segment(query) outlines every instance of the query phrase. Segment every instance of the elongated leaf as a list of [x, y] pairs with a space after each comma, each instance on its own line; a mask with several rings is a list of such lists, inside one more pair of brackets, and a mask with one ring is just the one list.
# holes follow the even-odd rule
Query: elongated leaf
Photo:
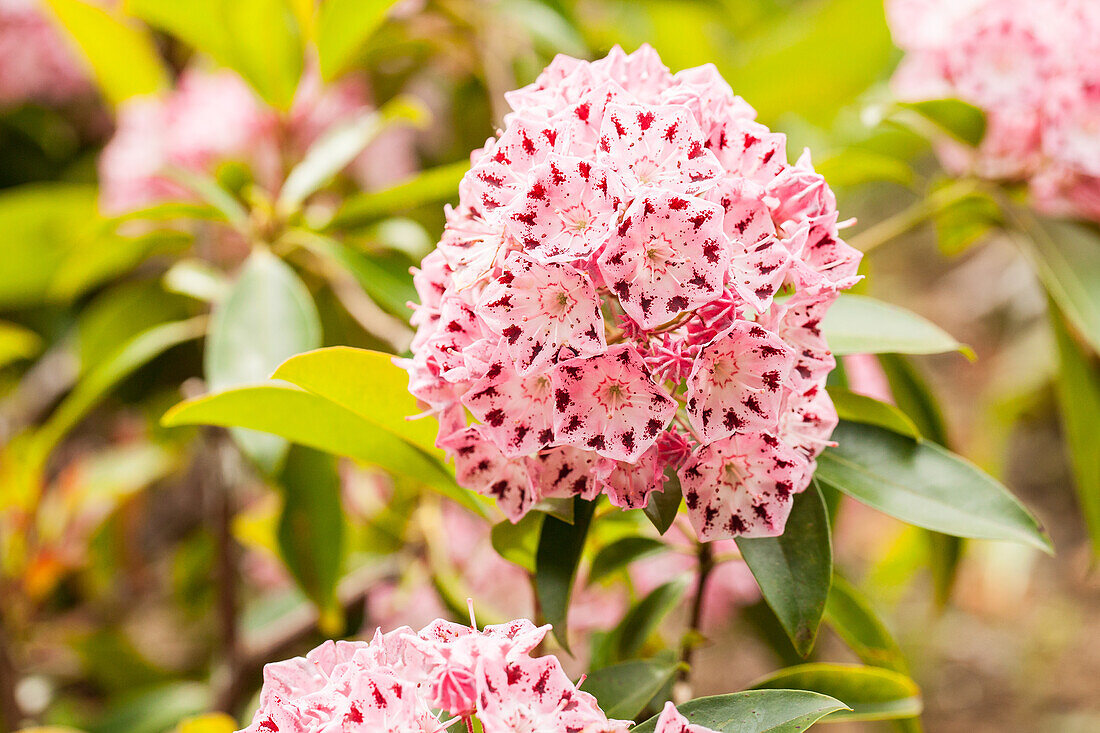
[[351, 274], [372, 299], [390, 313], [407, 321], [411, 313], [407, 303], [419, 300], [406, 265], [400, 273], [394, 272], [394, 268], [387, 268], [379, 261], [332, 238], [312, 233], [302, 239], [304, 246], [321, 256], [334, 262]]
[[1067, 330], [1060, 312], [1052, 308], [1051, 321], [1057, 344], [1061, 367], [1056, 378], [1056, 385], [1066, 445], [1073, 471], [1078, 501], [1092, 544], [1093, 558], [1100, 558], [1100, 437], [1100, 372], [1094, 359], [1088, 358]]
[[[676, 706], [691, 723], [723, 733], [801, 733], [823, 717], [846, 708], [842, 702], [822, 694], [798, 690], [756, 690], [699, 698]], [[632, 733], [655, 733], [657, 716], [631, 729]]]
[[532, 574], [535, 570], [535, 557], [545, 515], [541, 512], [531, 511], [515, 524], [506, 520], [494, 525], [490, 533], [492, 546], [501, 557], [520, 566]]
[[[320, 319], [308, 290], [289, 267], [265, 249], [256, 249], [250, 256], [227, 296], [214, 310], [206, 345], [204, 370], [210, 389], [216, 391], [228, 387], [262, 381], [283, 361], [296, 354], [318, 347], [321, 341]], [[270, 473], [277, 469], [287, 449], [286, 442], [272, 436], [233, 430], [233, 436], [241, 447], [261, 468]]]
[[1096, 351], [1100, 351], [1100, 234], [1093, 226], [1069, 221], [1040, 218], [1021, 208], [1009, 205], [1004, 207], [1007, 219], [1022, 250], [1033, 263], [1045, 289], [1073, 325]]
[[648, 639], [668, 614], [679, 605], [687, 590], [690, 580], [689, 576], [682, 576], [657, 587], [630, 608], [613, 630], [601, 641], [594, 656], [593, 666], [598, 668], [637, 657]]
[[422, 412], [415, 398], [408, 392], [408, 373], [393, 363], [394, 356], [385, 353], [348, 347], [328, 347], [297, 355], [279, 365], [271, 377], [289, 382], [329, 400], [416, 445], [428, 453], [439, 456], [444, 454], [434, 445], [439, 424], [433, 418], [408, 419]]
[[321, 6], [318, 23], [317, 42], [322, 76], [329, 81], [339, 75], [353, 62], [361, 47], [383, 21], [388, 10], [395, 4], [395, 0], [324, 0]]
[[537, 606], [545, 620], [553, 626], [553, 634], [561, 646], [569, 651], [567, 624], [569, 608], [575, 579], [587, 536], [595, 504], [577, 497], [575, 501], [574, 522], [570, 524], [548, 515], [543, 523], [536, 555], [535, 585]]
[[347, 229], [365, 225], [385, 216], [391, 216], [425, 204], [441, 202], [457, 198], [459, 184], [466, 172], [470, 167], [469, 161], [464, 160], [423, 171], [409, 179], [388, 188], [349, 197], [326, 228], [333, 229]]
[[326, 184], [357, 157], [376, 137], [391, 125], [402, 121], [416, 125], [423, 125], [428, 113], [422, 104], [410, 97], [400, 97], [385, 104], [381, 110], [364, 112], [347, 122], [330, 129], [311, 146], [300, 163], [292, 169], [280, 191], [276, 206], [279, 211], [286, 215], [294, 211], [310, 196]]
[[648, 503], [643, 509], [644, 514], [657, 530], [659, 534], [664, 535], [674, 522], [683, 501], [682, 489], [679, 479], [674, 470], [668, 469], [666, 473], [666, 479], [662, 490], [651, 494]]
[[879, 667], [825, 663], [811, 663], [781, 670], [756, 682], [753, 687], [757, 689], [798, 689], [818, 692], [836, 698], [852, 709], [833, 712], [828, 720], [886, 720], [913, 717], [921, 713], [922, 704], [919, 688], [907, 675]]
[[170, 682], [139, 690], [114, 701], [107, 709], [102, 717], [89, 729], [91, 733], [161, 733], [172, 728], [183, 719], [197, 714], [209, 709], [212, 702], [209, 686], [195, 682]]
[[454, 474], [436, 459], [406, 441], [330, 401], [301, 389], [275, 383], [266, 383], [227, 390], [186, 401], [170, 409], [161, 420], [167, 427], [202, 424], [244, 428], [276, 434], [290, 441], [339, 455], [347, 456], [413, 479], [436, 490], [482, 516], [486, 509], [480, 500], [454, 483]]
[[757, 580], [765, 600], [775, 613], [799, 654], [805, 657], [813, 648], [829, 592], [832, 575], [832, 553], [829, 524], [825, 505], [817, 486], [812, 484], [804, 492], [796, 496], [783, 536], [767, 538], [737, 538], [737, 544], [745, 561]]
[[970, 350], [931, 322], [905, 309], [866, 296], [845, 294], [839, 297], [829, 310], [822, 324], [822, 329], [834, 354], [891, 353], [926, 354], [960, 351], [971, 355]]
[[633, 660], [596, 670], [586, 678], [580, 689], [595, 696], [601, 708], [610, 719], [633, 719], [643, 711], [647, 705], [673, 678], [679, 669], [675, 661], [663, 660]]
[[985, 114], [980, 108], [958, 99], [945, 98], [898, 104], [902, 108], [912, 110], [933, 123], [938, 129], [963, 143], [976, 147], [981, 143], [986, 131], [986, 121]]
[[829, 387], [828, 392], [841, 419], [875, 425], [901, 434], [914, 439], [919, 439], [920, 435], [915, 424], [908, 416], [896, 407], [867, 396], [844, 389]]
[[151, 36], [138, 24], [132, 24], [109, 10], [86, 0], [47, 0], [47, 4], [78, 45], [86, 58], [105, 97], [114, 105], [134, 96], [154, 93], [168, 87], [168, 76]]
[[0, 368], [21, 360], [28, 359], [36, 355], [42, 349], [42, 339], [35, 332], [12, 323], [0, 321]]
[[280, 473], [279, 484], [285, 497], [277, 535], [281, 556], [305, 594], [315, 602], [324, 617], [338, 611], [335, 592], [344, 557], [344, 521], [340, 498], [340, 481], [334, 456], [295, 444], [288, 453], [285, 465]]
[[904, 657], [894, 638], [875, 612], [868, 601], [856, 587], [838, 575], [834, 576], [825, 612], [825, 621], [836, 632], [864, 663], [893, 670], [902, 673], [909, 672]]
[[914, 525], [957, 536], [1021, 542], [1052, 553], [1050, 541], [1038, 522], [1004, 486], [966, 460], [929, 441], [918, 442], [875, 426], [842, 421], [832, 436], [839, 445], [828, 449], [819, 457], [816, 477], [859, 501]]
[[667, 544], [659, 540], [648, 537], [634, 536], [623, 538], [603, 547], [594, 557], [587, 581], [590, 584], [598, 582], [615, 572], [624, 568], [636, 560], [651, 556], [669, 549]]

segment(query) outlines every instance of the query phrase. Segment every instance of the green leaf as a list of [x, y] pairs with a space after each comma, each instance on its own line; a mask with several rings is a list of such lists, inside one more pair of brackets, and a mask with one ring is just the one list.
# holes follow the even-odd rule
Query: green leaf
[[828, 519], [824, 502], [816, 485], [812, 485], [795, 497], [784, 533], [778, 537], [752, 538], [737, 538], [736, 542], [746, 563], [759, 584], [764, 598], [775, 613], [798, 653], [804, 657], [812, 651], [829, 592], [832, 575], [832, 552]]
[[171, 292], [181, 294], [202, 302], [212, 303], [221, 301], [226, 297], [230, 289], [230, 283], [222, 272], [205, 261], [197, 259], [186, 259], [175, 262], [163, 276], [164, 288]]
[[[677, 706], [678, 711], [692, 723], [722, 733], [801, 733], [824, 716], [846, 709], [843, 703], [825, 695], [798, 690], [757, 690], [699, 698]], [[632, 733], [653, 733], [656, 729], [657, 715], [632, 729]]]
[[390, 216], [427, 204], [441, 202], [457, 198], [459, 183], [470, 167], [468, 159], [423, 171], [409, 179], [382, 190], [363, 193], [348, 198], [325, 229], [345, 229], [363, 226], [383, 217]]
[[846, 704], [851, 710], [833, 712], [828, 720], [887, 720], [913, 717], [920, 714], [922, 707], [920, 689], [907, 675], [879, 667], [826, 663], [812, 663], [783, 669], [756, 682], [753, 687], [757, 689], [798, 689], [817, 692], [830, 696]]
[[4, 367], [16, 362], [34, 357], [42, 348], [42, 339], [35, 332], [12, 323], [0, 321], [0, 368]]
[[301, 389], [276, 383], [268, 383], [232, 389], [192, 399], [175, 406], [164, 415], [161, 422], [168, 427], [205, 424], [226, 427], [242, 427], [278, 435], [290, 441], [378, 466], [400, 476], [407, 476], [434, 489], [478, 514], [485, 517], [485, 506], [476, 496], [455, 485], [453, 473], [432, 456], [387, 430], [324, 398]]
[[76, 42], [90, 66], [98, 84], [107, 100], [116, 105], [133, 96], [157, 93], [168, 86], [168, 75], [151, 37], [140, 25], [131, 23], [107, 9], [87, 0], [46, 0], [56, 17]]
[[580, 688], [596, 697], [600, 707], [610, 719], [633, 719], [642, 712], [653, 698], [672, 681], [680, 666], [673, 661], [660, 660], [631, 660], [597, 670], [587, 676]]
[[357, 157], [381, 133], [394, 124], [403, 122], [422, 127], [429, 115], [427, 109], [413, 97], [401, 96], [389, 101], [381, 110], [364, 112], [352, 119], [328, 130], [310, 147], [303, 158], [289, 173], [280, 191], [276, 204], [276, 210], [285, 216], [297, 210], [306, 199], [328, 183]]
[[839, 444], [827, 449], [818, 459], [817, 478], [859, 501], [911, 524], [955, 536], [1015, 541], [1030, 545], [1049, 553], [1053, 551], [1049, 539], [1038, 522], [1004, 486], [966, 460], [929, 441], [918, 442], [876, 426], [842, 421], [831, 438]]
[[251, 229], [248, 212], [232, 193], [223, 187], [215, 178], [203, 173], [176, 166], [165, 169], [165, 175], [190, 191], [219, 213], [221, 217], [239, 232], [246, 233]]
[[937, 401], [926, 381], [910, 360], [903, 356], [894, 354], [879, 354], [877, 358], [887, 378], [891, 394], [899, 409], [913, 421], [921, 436], [944, 446], [950, 443], [945, 419]]
[[934, 213], [933, 218], [939, 249], [949, 256], [957, 255], [998, 227], [1003, 226], [1003, 218], [1000, 208], [992, 198], [983, 192], [979, 191], [953, 201]]
[[865, 296], [843, 293], [830, 308], [822, 324], [822, 330], [834, 355], [873, 353], [927, 354], [960, 351], [972, 356], [971, 351], [933, 323], [905, 309]]
[[1071, 323], [1096, 351], [1100, 351], [1100, 234], [1093, 226], [1069, 221], [1040, 218], [1019, 207], [1005, 206], [1006, 217], [1016, 234], [1014, 238], [1031, 261], [1045, 289]]
[[595, 503], [576, 497], [574, 501], [574, 522], [569, 524], [551, 516], [545, 518], [540, 536], [535, 563], [535, 586], [537, 607], [547, 622], [553, 625], [553, 633], [559, 644], [568, 652], [569, 648], [567, 627], [568, 613], [575, 579], [595, 507]]
[[492, 546], [501, 557], [521, 567], [531, 573], [535, 572], [535, 558], [545, 515], [541, 512], [531, 510], [516, 524], [506, 520], [494, 525], [490, 534]]
[[618, 540], [601, 548], [594, 558], [588, 575], [587, 582], [593, 584], [626, 567], [631, 563], [642, 558], [651, 556], [669, 549], [667, 544], [659, 540], [648, 537], [636, 536], [630, 536]]
[[920, 434], [912, 420], [903, 412], [893, 405], [841, 388], [829, 387], [828, 392], [840, 418], [845, 420], [875, 425], [914, 439], [920, 439]]
[[839, 153], [815, 162], [815, 170], [826, 179], [831, 187], [851, 187], [870, 182], [887, 181], [908, 187], [913, 185], [915, 177], [912, 167], [904, 161], [896, 157], [860, 148], [849, 148]]
[[899, 103], [899, 107], [913, 111], [933, 123], [939, 130], [964, 143], [973, 147], [978, 146], [984, 137], [986, 129], [986, 116], [980, 108], [958, 99], [946, 98], [911, 102]]
[[1100, 371], [1095, 360], [1086, 355], [1067, 329], [1061, 313], [1051, 306], [1051, 322], [1057, 344], [1061, 367], [1055, 380], [1067, 450], [1073, 471], [1079, 505], [1091, 540], [1093, 557], [1100, 558], [1100, 452], [1097, 448], [1100, 442]]
[[439, 423], [433, 418], [408, 419], [423, 412], [408, 389], [408, 373], [393, 363], [394, 356], [379, 352], [348, 347], [328, 347], [297, 355], [279, 365], [271, 377], [289, 382], [326, 399], [415, 445], [428, 454], [442, 458], [444, 453], [435, 446]]
[[161, 733], [172, 728], [183, 719], [208, 710], [213, 703], [209, 686], [195, 682], [171, 682], [136, 691], [112, 702], [100, 719], [88, 728], [91, 733]]
[[51, 283], [49, 293], [52, 299], [60, 301], [69, 301], [105, 282], [115, 279], [131, 271], [154, 255], [177, 254], [193, 245], [193, 236], [184, 232], [160, 230], [148, 232], [134, 237], [117, 236], [107, 231], [91, 233], [81, 239], [80, 246], [74, 248], [58, 266]]
[[395, 4], [395, 0], [324, 0], [320, 9], [317, 32], [317, 43], [321, 72], [324, 79], [331, 80], [340, 75], [356, 58], [362, 46], [383, 21], [387, 12]]
[[120, 345], [143, 331], [163, 323], [183, 319], [191, 313], [184, 298], [164, 291], [155, 279], [126, 281], [106, 290], [82, 307], [77, 322], [78, 345], [82, 372], [86, 372], [110, 357]]
[[600, 667], [637, 657], [647, 640], [659, 626], [662, 620], [678, 606], [686, 593], [690, 580], [690, 576], [682, 576], [657, 587], [630, 608], [613, 630], [602, 640], [595, 664]]
[[335, 457], [298, 444], [290, 448], [278, 482], [283, 491], [284, 502], [277, 533], [280, 554], [301, 588], [316, 604], [324, 616], [339, 611], [336, 595], [336, 588], [344, 558], [344, 521], [340, 497], [340, 483]]
[[825, 621], [857, 655], [864, 663], [902, 673], [909, 672], [904, 657], [897, 643], [868, 601], [856, 587], [838, 575], [834, 575], [825, 611]]
[[666, 473], [666, 480], [662, 490], [652, 493], [647, 504], [643, 509], [644, 514], [657, 530], [659, 534], [664, 535], [674, 522], [683, 499], [679, 478], [673, 470], [669, 469]]
[[288, 110], [294, 98], [303, 66], [303, 54], [301, 36], [293, 10], [287, 0], [126, 0], [129, 11], [147, 22], [172, 34], [240, 74], [266, 102], [281, 110]]
[[351, 274], [372, 299], [391, 314], [407, 320], [410, 314], [408, 303], [419, 301], [407, 264], [395, 273], [394, 268], [387, 268], [379, 258], [369, 256], [332, 238], [308, 232], [301, 240], [304, 246], [318, 255], [334, 262]]
[[[321, 344], [320, 318], [308, 290], [291, 269], [267, 250], [256, 248], [249, 257], [225, 299], [214, 308], [204, 356], [204, 370], [209, 388], [213, 391], [263, 380], [282, 362], [293, 355], [315, 348]], [[272, 436], [233, 430], [233, 436], [244, 452], [268, 473], [275, 472], [287, 450], [286, 442]]]

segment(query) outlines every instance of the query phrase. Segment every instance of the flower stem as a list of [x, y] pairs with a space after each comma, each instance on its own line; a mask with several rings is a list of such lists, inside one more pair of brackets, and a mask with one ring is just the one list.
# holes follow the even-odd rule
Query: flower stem
[[470, 716], [465, 716], [463, 719], [466, 725], [468, 733], [474, 733], [474, 728], [472, 720]]
[[701, 633], [702, 609], [708, 581], [715, 566], [713, 550], [710, 544], [705, 542], [699, 542], [697, 550], [698, 563], [695, 587], [690, 614], [689, 629], [682, 644], [680, 657], [683, 667], [680, 673], [681, 682], [687, 682], [691, 673], [691, 666], [696, 646]]
[[900, 212], [851, 237], [847, 242], [852, 246], [866, 253], [907, 233], [950, 205], [962, 200], [978, 191], [980, 184], [976, 179], [959, 179], [919, 200]]

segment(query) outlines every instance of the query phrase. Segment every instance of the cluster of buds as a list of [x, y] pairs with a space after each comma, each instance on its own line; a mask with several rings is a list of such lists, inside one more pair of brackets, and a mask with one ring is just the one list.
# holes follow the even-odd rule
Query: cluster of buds
[[806, 156], [788, 165], [784, 137], [755, 121], [754, 110], [732, 92], [712, 64], [672, 74], [648, 45], [628, 55], [616, 46], [607, 58], [591, 63], [559, 55], [532, 85], [505, 95], [512, 109], [503, 131], [475, 153], [439, 245], [413, 275], [421, 303], [415, 306], [413, 357], [402, 362], [410, 372], [410, 389], [440, 421], [438, 444], [454, 458], [460, 484], [497, 498], [504, 513], [515, 522], [543, 499], [606, 494], [617, 507], [642, 508], [673, 470], [678, 474], [692, 523], [701, 540], [782, 534], [793, 496], [806, 487], [837, 420], [823, 384], [835, 363], [818, 325], [841, 290], [853, 285], [861, 255], [840, 239], [835, 197]]
[[[533, 657], [529, 653], [540, 644], [549, 627], [539, 627], [524, 619], [483, 629], [437, 620], [417, 633], [406, 626], [384, 634], [379, 629], [370, 642], [327, 642], [303, 657], [265, 666], [260, 706], [245, 733], [441, 733], [464, 719], [471, 730], [475, 719], [485, 733], [626, 733], [632, 722], [609, 720], [591, 695], [578, 689], [552, 655]], [[688, 724], [670, 703], [662, 713], [657, 733], [711, 733], [706, 729]]]
[[985, 137], [977, 151], [949, 141], [940, 142], [937, 150], [946, 168], [956, 174], [971, 174], [990, 179], [1028, 183], [1036, 206], [1046, 212], [1100, 220], [1100, 59], [1100, 4], [1092, 0], [911, 0], [890, 0], [886, 6], [895, 42], [907, 52], [892, 81], [896, 93], [907, 102], [956, 96], [983, 109], [988, 123]]

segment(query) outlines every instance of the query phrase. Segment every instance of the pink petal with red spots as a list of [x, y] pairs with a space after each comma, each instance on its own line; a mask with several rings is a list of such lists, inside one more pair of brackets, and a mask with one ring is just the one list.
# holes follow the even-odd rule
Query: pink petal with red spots
[[703, 348], [687, 381], [688, 412], [691, 424], [706, 444], [739, 432], [767, 432], [776, 429], [783, 386], [792, 367], [794, 356], [791, 349], [779, 336], [752, 322], [739, 321]]
[[643, 44], [634, 52], [627, 55], [619, 45], [613, 46], [607, 56], [592, 63], [592, 72], [596, 77], [613, 80], [622, 85], [622, 87], [645, 103], [655, 103], [663, 91], [673, 84], [674, 79], [668, 67], [664, 65], [656, 51], [648, 44]]
[[557, 440], [562, 443], [594, 451], [603, 457], [624, 461], [635, 461], [656, 441], [660, 433], [670, 422], [677, 406], [664, 389], [653, 382], [636, 350], [631, 346], [623, 344], [611, 347], [604, 355], [585, 358], [577, 358], [559, 363], [551, 374], [555, 391], [554, 428]]
[[705, 146], [705, 141], [697, 123], [687, 108], [680, 106], [625, 105], [610, 103], [606, 108], [600, 132], [598, 161], [614, 168], [622, 177], [628, 188], [659, 187], [697, 196], [715, 185], [723, 174], [721, 164]]
[[635, 200], [625, 214], [621, 225], [597, 261], [600, 272], [628, 315], [644, 328], [651, 329], [670, 321], [682, 312], [698, 307], [721, 294], [730, 262], [731, 246], [722, 229], [722, 209], [717, 205], [697, 198], [681, 196], [667, 191], [652, 191]]
[[626, 192], [616, 173], [605, 166], [595, 165], [581, 158], [551, 155], [547, 162], [532, 170], [526, 193], [518, 199], [505, 221], [506, 230], [531, 258], [544, 262], [567, 263], [588, 257], [606, 243], [613, 234], [620, 209], [624, 204]]
[[476, 311], [488, 325], [504, 337], [520, 375], [525, 375], [553, 364], [563, 350], [570, 356], [602, 354], [606, 347], [603, 319], [599, 309], [599, 299], [590, 281], [581, 273], [567, 265], [537, 262], [519, 253], [513, 253], [506, 261], [502, 274], [486, 287]]
[[679, 713], [673, 702], [669, 701], [665, 705], [657, 720], [655, 733], [719, 733], [712, 729], [699, 725], [689, 723], [688, 719]]
[[766, 186], [787, 166], [786, 153], [786, 137], [781, 133], [773, 133], [765, 126], [750, 120], [737, 118], [727, 121], [713, 131], [708, 141], [708, 147], [715, 155], [728, 174], [743, 177]]
[[775, 304], [761, 317], [761, 324], [778, 334], [793, 349], [795, 359], [790, 375], [791, 389], [797, 392], [803, 392], [822, 383], [835, 366], [835, 360], [821, 330], [821, 323], [828, 309], [838, 295], [830, 289], [820, 287], [815, 290], [800, 291], [781, 304]]
[[522, 378], [515, 371], [512, 360], [502, 342], [490, 362], [484, 377], [473, 383], [462, 399], [463, 403], [481, 423], [481, 433], [493, 441], [505, 456], [516, 457], [533, 454], [553, 441], [552, 418], [553, 395], [550, 377], [544, 373], [533, 372]]
[[527, 459], [511, 459], [503, 455], [491, 440], [482, 435], [480, 426], [471, 426], [449, 437], [439, 445], [455, 459], [456, 477], [459, 484], [483, 494], [496, 498], [501, 509], [510, 521], [518, 522], [539, 499], [531, 484]]
[[557, 129], [543, 121], [514, 118], [494, 145], [486, 150], [481, 159], [465, 176], [459, 186], [461, 201], [482, 217], [488, 219], [498, 216], [526, 187], [527, 176], [531, 169], [545, 161], [548, 154], [563, 145], [564, 141], [559, 139]]
[[577, 496], [591, 501], [600, 494], [600, 488], [595, 477], [596, 466], [601, 459], [596, 453], [566, 445], [549, 448], [540, 452], [533, 460], [532, 479], [541, 498], [568, 498]]
[[490, 222], [465, 207], [455, 210], [448, 206], [446, 210], [447, 222], [437, 250], [442, 253], [452, 273], [451, 282], [456, 290], [464, 290], [490, 277], [514, 241], [508, 236], [502, 223], [496, 220]]
[[805, 487], [794, 482], [802, 477], [798, 467], [798, 456], [776, 439], [766, 435], [749, 433], [733, 435], [698, 449], [678, 472], [690, 520], [700, 540], [705, 541], [738, 537], [776, 536], [782, 534], [791, 507], [792, 493]]
[[666, 478], [664, 472], [666, 464], [659, 447], [656, 443], [646, 451], [637, 461], [632, 463], [605, 459], [597, 469], [597, 477], [603, 493], [607, 495], [612, 505], [626, 509], [642, 508], [648, 505], [650, 494], [655, 491], [662, 491]]
[[683, 105], [688, 107], [700, 125], [705, 138], [710, 139], [711, 135], [725, 122], [731, 119], [754, 120], [757, 112], [740, 97], [735, 95], [714, 64], [710, 63], [683, 70], [675, 74], [673, 85], [662, 92], [660, 103]]
[[[839, 421], [836, 410], [826, 390], [822, 387], [815, 386], [803, 393], [788, 393], [779, 429], [779, 438], [810, 462], [831, 444], [830, 438]], [[807, 481], [812, 470], [806, 476]]]

